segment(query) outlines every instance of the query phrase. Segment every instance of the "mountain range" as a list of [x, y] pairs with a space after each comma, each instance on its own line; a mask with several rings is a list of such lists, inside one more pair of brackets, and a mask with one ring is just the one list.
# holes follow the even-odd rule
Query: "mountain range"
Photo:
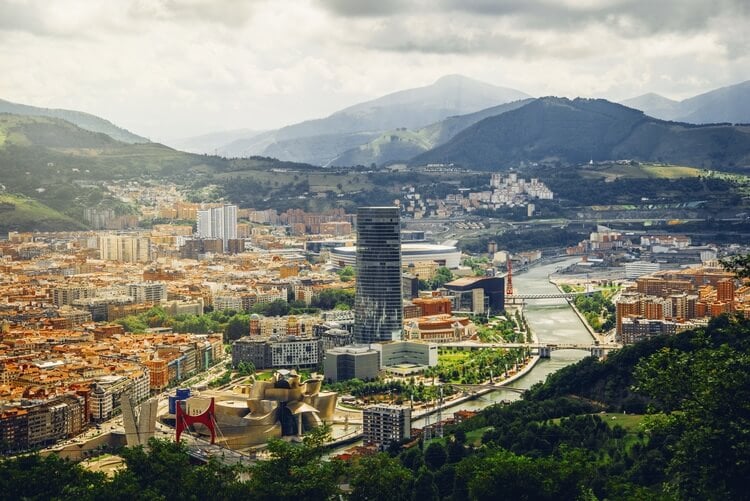
[[176, 149], [187, 152], [201, 154], [217, 154], [227, 145], [236, 141], [250, 139], [264, 132], [246, 128], [231, 130], [214, 132], [202, 135], [164, 140], [165, 144]]
[[230, 143], [218, 150], [220, 154], [231, 157], [259, 155], [319, 165], [329, 165], [342, 153], [374, 140], [386, 131], [397, 129], [417, 129], [440, 121], [450, 116], [471, 113], [502, 104], [530, 97], [521, 91], [492, 85], [457, 75], [448, 75], [427, 86], [400, 91], [343, 109], [325, 118], [306, 121]]
[[[266, 204], [269, 198], [297, 202], [296, 197], [314, 191], [341, 196], [359, 193], [362, 185], [356, 176], [348, 178], [351, 169], [328, 169], [262, 157], [233, 159], [187, 153], [156, 143], [125, 143], [100, 132], [92, 132], [60, 118], [0, 113], [0, 232], [15, 229], [31, 230], [80, 229], [84, 208], [115, 203], [99, 183], [119, 179], [159, 178], [187, 184], [215, 183], [234, 196], [244, 195], [245, 204]], [[399, 157], [414, 166], [430, 163], [452, 163], [483, 170], [499, 170], [536, 162], [545, 163], [541, 170], [585, 163], [591, 160], [630, 159], [749, 173], [750, 169], [750, 125], [696, 125], [666, 121], [647, 116], [641, 111], [600, 99], [572, 99], [547, 97], [516, 101], [470, 114], [453, 116], [411, 131], [403, 128], [360, 147], [345, 161], [360, 163], [374, 157], [386, 162]], [[370, 192], [366, 192], [355, 202], [372, 201]], [[246, 194], [253, 193], [250, 203]]]
[[[312, 120], [265, 132], [244, 129], [210, 134], [171, 142], [175, 147], [197, 153], [217, 153], [230, 157], [243, 158], [253, 155], [315, 165], [334, 166], [440, 163], [452, 162], [475, 168], [489, 168], [527, 162], [550, 161], [564, 163], [623, 158], [680, 163], [693, 166], [716, 166], [733, 169], [750, 165], [747, 158], [747, 127], [726, 124], [750, 122], [750, 81], [713, 91], [678, 102], [655, 94], [647, 94], [618, 104], [600, 99], [531, 98], [519, 91], [495, 86], [457, 75], [449, 75], [428, 86], [400, 91], [343, 109], [325, 118]], [[88, 137], [55, 121], [26, 124], [26, 133], [33, 135], [33, 145], [49, 148], [63, 147], [70, 142], [76, 147], [122, 150], [127, 143], [144, 146], [150, 156], [156, 150], [160, 159], [180, 157], [159, 166], [174, 170], [187, 158], [191, 166], [202, 161], [180, 156], [179, 152], [153, 143], [94, 115], [75, 111], [40, 108], [0, 100], [0, 113], [56, 118], [84, 130], [99, 133]], [[57, 145], [54, 130], [63, 131], [64, 140]], [[699, 127], [689, 121], [709, 122], [715, 125]], [[143, 164], [132, 163], [131, 168], [148, 168]], [[145, 153], [139, 150], [135, 158]]]
[[512, 167], [525, 162], [541, 162], [565, 164], [616, 159], [629, 159], [732, 170], [744, 170], [750, 166], [750, 126], [734, 126], [725, 124], [699, 125], [664, 121], [647, 116], [641, 111], [601, 99], [573, 99], [546, 97], [534, 100], [519, 108], [486, 118], [464, 129], [449, 141], [411, 159], [410, 164], [448, 163], [488, 170]]
[[[168, 141], [169, 146], [186, 152], [219, 155], [233, 158], [257, 155], [322, 166], [383, 165], [396, 162], [406, 162], [446, 143], [462, 131], [489, 117], [498, 116], [529, 104], [533, 98], [520, 91], [492, 85], [458, 75], [448, 75], [427, 86], [400, 91], [342, 109], [325, 118], [306, 121], [269, 131], [239, 129]], [[750, 81], [700, 94], [680, 102], [652, 93], [625, 100], [619, 104], [639, 110], [654, 118], [691, 124], [716, 123], [750, 123]], [[134, 134], [94, 115], [70, 110], [41, 108], [0, 100], [0, 113], [60, 118], [92, 132], [100, 132], [124, 143], [146, 143], [148, 139]]]
[[734, 85], [720, 88], [680, 101], [676, 101], [654, 93], [650, 93], [623, 101], [620, 103], [643, 111], [648, 115], [666, 120], [670, 120], [696, 124], [719, 123], [750, 123], [750, 80]]
[[338, 166], [361, 165], [383, 165], [393, 162], [404, 161], [447, 142], [464, 129], [488, 117], [500, 115], [507, 112], [521, 107], [534, 100], [529, 98], [491, 107], [477, 112], [464, 115], [451, 116], [427, 126], [414, 130], [403, 128], [386, 131], [381, 134], [370, 142], [348, 150], [335, 158], [330, 164]]
[[[501, 114], [527, 104], [530, 97], [521, 91], [498, 87], [457, 75], [449, 75], [429, 86], [397, 92], [374, 100], [349, 107], [322, 119], [306, 121], [279, 129], [238, 139], [223, 146], [214, 147], [213, 152], [232, 157], [238, 156], [259, 155], [326, 166], [369, 165], [383, 165], [394, 162], [403, 162], [445, 143], [459, 132], [487, 117]], [[750, 123], [750, 80], [739, 84], [707, 92], [679, 102], [653, 93], [626, 100], [619, 104], [640, 110], [655, 118], [692, 124], [719, 123]]]

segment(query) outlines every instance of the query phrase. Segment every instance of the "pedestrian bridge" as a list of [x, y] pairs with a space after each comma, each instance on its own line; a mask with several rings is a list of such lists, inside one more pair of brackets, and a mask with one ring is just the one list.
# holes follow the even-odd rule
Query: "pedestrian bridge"
[[506, 390], [521, 394], [522, 394], [526, 391], [525, 389], [517, 388], [489, 383], [483, 384], [464, 384], [450, 383], [453, 387], [457, 388], [466, 389], [481, 389]]
[[484, 343], [462, 342], [455, 342], [451, 343], [442, 343], [438, 346], [466, 350], [501, 349], [528, 349], [531, 353], [535, 353], [544, 358], [549, 358], [552, 351], [563, 350], [581, 350], [590, 352], [594, 356], [603, 357], [606, 352], [621, 348], [621, 344], [600, 344], [552, 343]]
[[506, 301], [518, 299], [521, 300], [530, 300], [553, 299], [559, 298], [568, 299], [572, 299], [578, 296], [594, 294], [597, 291], [586, 291], [584, 292], [579, 292], [565, 293], [561, 292], [557, 293], [539, 294], [509, 294], [505, 296]]

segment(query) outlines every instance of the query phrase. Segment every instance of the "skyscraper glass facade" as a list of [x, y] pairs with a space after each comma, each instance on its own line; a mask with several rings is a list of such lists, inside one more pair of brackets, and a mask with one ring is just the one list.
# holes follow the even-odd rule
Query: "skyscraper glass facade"
[[368, 343], [400, 339], [403, 325], [402, 315], [401, 272], [400, 215], [399, 207], [359, 207], [357, 214], [357, 249], [356, 262], [357, 268], [355, 310], [354, 338], [356, 343]]

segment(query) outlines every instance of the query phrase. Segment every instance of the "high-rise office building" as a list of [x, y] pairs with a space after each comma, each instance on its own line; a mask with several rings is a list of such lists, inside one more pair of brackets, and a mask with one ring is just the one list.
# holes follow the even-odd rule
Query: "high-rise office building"
[[356, 264], [357, 268], [355, 310], [354, 338], [357, 343], [369, 343], [401, 339], [403, 323], [402, 314], [400, 216], [399, 207], [359, 207], [357, 214], [357, 241]]
[[223, 247], [226, 252], [229, 240], [237, 238], [237, 206], [233, 205], [225, 205], [223, 206], [197, 211], [197, 233], [200, 238], [220, 238], [223, 242]]

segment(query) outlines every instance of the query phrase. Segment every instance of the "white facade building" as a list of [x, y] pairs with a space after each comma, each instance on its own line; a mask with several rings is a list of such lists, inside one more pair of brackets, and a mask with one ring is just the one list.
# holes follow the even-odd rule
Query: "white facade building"
[[99, 244], [100, 258], [104, 260], [128, 262], [148, 262], [151, 260], [150, 243], [151, 238], [131, 235], [104, 235], [99, 237]]
[[132, 297], [135, 303], [159, 303], [167, 300], [167, 291], [166, 284], [158, 282], [142, 282], [144, 283], [128, 284], [128, 295]]
[[229, 239], [237, 239], [237, 214], [238, 208], [234, 205], [225, 205], [223, 206], [197, 211], [197, 233], [200, 238], [220, 238], [223, 242], [224, 250], [227, 250]]

